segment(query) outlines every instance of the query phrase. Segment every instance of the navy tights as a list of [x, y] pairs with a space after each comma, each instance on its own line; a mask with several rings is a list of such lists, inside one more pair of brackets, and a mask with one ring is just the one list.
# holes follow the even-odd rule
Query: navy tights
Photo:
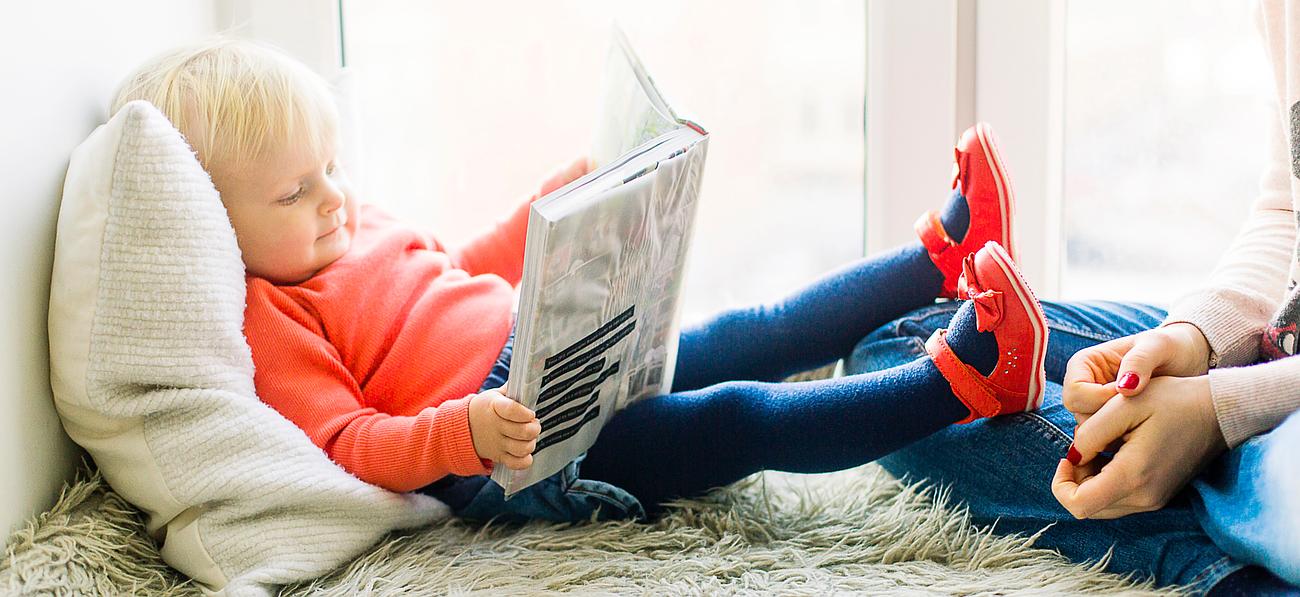
[[[582, 477], [609, 482], [634, 494], [651, 513], [671, 498], [695, 496], [764, 469], [817, 474], [867, 463], [964, 418], [968, 413], [928, 357], [885, 371], [817, 381], [782, 383], [778, 380], [846, 356], [861, 338], [884, 323], [935, 300], [942, 278], [919, 243], [913, 244], [845, 266], [778, 302], [728, 311], [681, 332], [672, 393], [636, 402], [610, 418], [582, 465]], [[988, 361], [998, 351], [990, 334], [973, 332], [973, 312], [967, 307], [956, 312], [949, 343], [966, 362]]]

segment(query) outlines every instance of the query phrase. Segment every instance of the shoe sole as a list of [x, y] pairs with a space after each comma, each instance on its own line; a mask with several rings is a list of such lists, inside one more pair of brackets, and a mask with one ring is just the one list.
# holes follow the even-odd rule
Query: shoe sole
[[1045, 358], [1047, 335], [1046, 321], [1042, 309], [1033, 292], [1018, 272], [1010, 255], [1000, 246], [990, 243], [984, 247], [990, 249], [990, 255], [1002, 271], [1023, 306], [1030, 317], [1034, 335], [1034, 369], [1031, 373], [1025, 411], [1035, 410], [1041, 406], [1045, 391]]
[[980, 122], [976, 124], [976, 131], [986, 162], [993, 171], [999, 198], [999, 205], [1002, 227], [1002, 237], [999, 242], [1015, 263], [1016, 253], [1012, 227], [1014, 219], [1014, 199], [1013, 192], [1003, 165], [1002, 157], [991, 128], [987, 123]]

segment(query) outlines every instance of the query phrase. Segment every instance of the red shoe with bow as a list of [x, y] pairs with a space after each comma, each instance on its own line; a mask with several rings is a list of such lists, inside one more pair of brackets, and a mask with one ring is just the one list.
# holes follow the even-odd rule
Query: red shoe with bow
[[952, 186], [966, 200], [969, 216], [969, 223], [965, 234], [960, 241], [955, 240], [944, 227], [937, 210], [931, 210], [921, 215], [915, 224], [915, 228], [928, 254], [943, 276], [942, 297], [957, 298], [957, 280], [961, 273], [963, 260], [991, 241], [999, 243], [1014, 262], [1016, 255], [1013, 232], [1014, 208], [1013, 191], [990, 124], [981, 122], [965, 131], [954, 150], [955, 156]]
[[987, 376], [959, 359], [946, 341], [947, 329], [936, 330], [926, 343], [926, 349], [958, 399], [970, 409], [970, 415], [959, 423], [965, 423], [981, 418], [1036, 409], [1041, 405], [1045, 388], [1045, 358], [1048, 336], [1048, 328], [1041, 306], [1019, 272], [1010, 255], [996, 243], [990, 241], [979, 251], [964, 260], [958, 285], [960, 294], [974, 303], [977, 331], [993, 333], [998, 347], [997, 365]]

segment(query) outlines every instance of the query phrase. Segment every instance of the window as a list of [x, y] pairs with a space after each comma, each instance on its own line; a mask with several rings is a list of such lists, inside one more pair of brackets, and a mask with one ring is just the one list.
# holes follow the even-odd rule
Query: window
[[675, 110], [713, 132], [686, 286], [684, 324], [726, 307], [775, 299], [804, 282], [861, 255], [863, 220], [863, 108], [865, 15], [861, 2], [790, 3], [778, 0], [726, 5], [685, 0], [666, 0], [649, 9], [629, 1], [601, 3], [514, 3], [507, 18], [494, 4], [403, 2], [344, 2], [343, 13], [347, 63], [358, 68], [367, 201], [429, 226], [451, 245], [466, 240], [521, 202], [551, 168], [587, 151], [591, 139], [611, 21], [617, 18]]
[[1069, 1], [1066, 16], [1066, 45], [1063, 222], [1065, 265], [1061, 294], [1068, 298], [1117, 298], [1169, 302], [1203, 282], [1245, 219], [1266, 159], [1265, 128], [1271, 89], [1266, 58], [1252, 22], [1253, 4], [1207, 0], [1163, 0], [1134, 3], [1117, 0]]

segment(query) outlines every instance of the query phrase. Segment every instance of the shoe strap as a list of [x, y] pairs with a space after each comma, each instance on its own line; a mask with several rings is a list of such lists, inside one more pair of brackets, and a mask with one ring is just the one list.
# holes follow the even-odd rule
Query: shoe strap
[[955, 244], [944, 228], [937, 211], [933, 210], [928, 210], [915, 221], [914, 228], [932, 261], [939, 262], [939, 255]]
[[970, 410], [970, 415], [957, 423], [964, 424], [981, 418], [995, 416], [1001, 412], [1002, 406], [985, 377], [976, 370], [965, 363], [954, 353], [946, 340], [947, 329], [937, 329], [925, 343], [925, 347], [939, 371], [948, 382], [954, 394]]

